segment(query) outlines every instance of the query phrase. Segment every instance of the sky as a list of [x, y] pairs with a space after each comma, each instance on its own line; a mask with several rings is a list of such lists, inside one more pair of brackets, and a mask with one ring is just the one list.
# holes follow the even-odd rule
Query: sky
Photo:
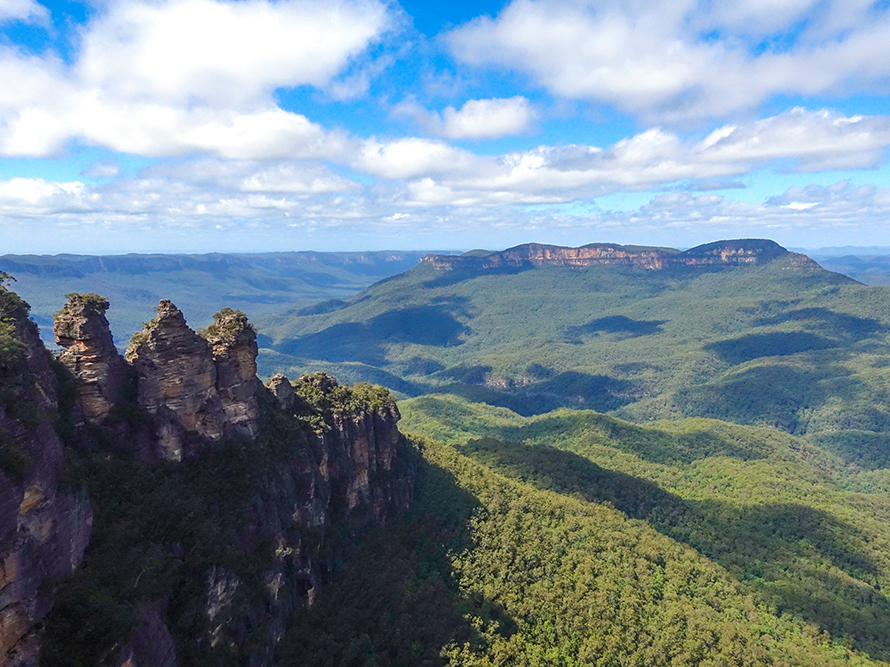
[[790, 247], [890, 246], [890, 0], [532, 0], [452, 2], [333, 0], [0, 0], [0, 253], [84, 253], [503, 248], [527, 242], [573, 245], [608, 242], [687, 247], [724, 238], [766, 237]]

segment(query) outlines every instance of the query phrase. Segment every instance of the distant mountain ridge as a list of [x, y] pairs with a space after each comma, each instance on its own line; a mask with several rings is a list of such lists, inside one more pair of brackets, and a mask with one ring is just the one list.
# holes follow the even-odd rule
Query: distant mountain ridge
[[307, 252], [242, 253], [240, 254], [135, 254], [104, 256], [72, 255], [0, 255], [0, 269], [17, 278], [15, 289], [31, 306], [31, 313], [49, 343], [53, 314], [68, 292], [97, 293], [110, 299], [113, 306], [108, 316], [118, 346], [125, 347], [130, 336], [141, 329], [145, 311], [149, 313], [161, 298], [170, 298], [180, 305], [190, 322], [199, 326], [207, 324], [221, 301], [252, 316], [278, 308], [303, 306], [323, 300], [348, 298], [375, 282], [414, 267], [427, 251]]
[[482, 255], [475, 253], [457, 256], [427, 255], [420, 261], [439, 269], [453, 270], [461, 268], [483, 270], [527, 265], [542, 266], [546, 265], [583, 267], [616, 265], [656, 270], [679, 266], [734, 265], [757, 265], [789, 254], [799, 266], [815, 266], [815, 262], [804, 255], [790, 252], [773, 241], [758, 239], [721, 240], [682, 251], [669, 248], [622, 245], [606, 243], [593, 243], [578, 247], [567, 247], [534, 243], [520, 245], [503, 251]]

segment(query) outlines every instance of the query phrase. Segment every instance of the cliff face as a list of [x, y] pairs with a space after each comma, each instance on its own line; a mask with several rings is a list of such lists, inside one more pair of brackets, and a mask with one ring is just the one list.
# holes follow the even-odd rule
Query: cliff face
[[[330, 579], [337, 561], [348, 557], [348, 542], [342, 535], [385, 522], [413, 504], [413, 470], [407, 460], [397, 422], [400, 414], [389, 395], [378, 401], [370, 401], [354, 412], [337, 405], [337, 396], [357, 397], [354, 391], [339, 386], [332, 377], [318, 374], [297, 380], [300, 395], [294, 393], [290, 409], [277, 413], [282, 418], [313, 416], [317, 428], [291, 444], [289, 456], [259, 474], [256, 489], [236, 536], [245, 552], [258, 552], [263, 544], [272, 544], [272, 555], [261, 577], [265, 595], [261, 601], [239, 611], [238, 597], [250, 586], [239, 575], [220, 566], [207, 574], [206, 585], [208, 623], [202, 640], [209, 646], [230, 646], [232, 652], [255, 665], [271, 664], [273, 648], [283, 635], [290, 615], [302, 604], [311, 604]], [[252, 643], [264, 647], [245, 656], [244, 646]], [[264, 627], [258, 629], [257, 618], [264, 618]]]
[[225, 415], [226, 422], [235, 435], [251, 439], [258, 434], [260, 411], [256, 396], [259, 386], [256, 360], [258, 353], [255, 330], [242, 312], [226, 308], [215, 315], [214, 323], [202, 332], [211, 345], [213, 358], [217, 371], [216, 387]]
[[[209, 328], [196, 334], [173, 303], [161, 300], [157, 316], [133, 339], [124, 361], [114, 348], [104, 313], [109, 304], [99, 297], [72, 295], [56, 319], [55, 336], [66, 349], [59, 358], [71, 373], [76, 399], [70, 416], [84, 480], [101, 519], [82, 580], [102, 580], [101, 596], [115, 601], [97, 608], [89, 588], [63, 589], [65, 602], [46, 621], [45, 660], [63, 665], [71, 654], [88, 663], [100, 660], [124, 667], [173, 667], [179, 664], [268, 664], [294, 610], [311, 602], [331, 577], [335, 564], [347, 556], [352, 535], [365, 527], [381, 523], [410, 506], [413, 498], [413, 468], [398, 427], [398, 409], [386, 390], [367, 386], [347, 387], [320, 373], [291, 382], [279, 373], [265, 388], [256, 376], [256, 333], [242, 312], [223, 308]], [[80, 561], [89, 536], [89, 506], [85, 495], [55, 504], [70, 515], [85, 514], [65, 524], [82, 528], [70, 535], [60, 531], [52, 557], [65, 556], [68, 570], [52, 567], [50, 576], [64, 578]], [[121, 626], [118, 637], [101, 633], [73, 638], [69, 629], [80, 626], [85, 608], [91, 614], [90, 627]], [[29, 627], [52, 606], [49, 598], [23, 621], [11, 616], [9, 628]], [[50, 431], [56, 474], [62, 472], [62, 445], [46, 418], [41, 427]], [[54, 407], [53, 380], [47, 353], [41, 348], [50, 407]], [[36, 489], [20, 501], [28, 512], [45, 500]], [[128, 463], [127, 449], [137, 454], [140, 464]]]
[[159, 450], [163, 458], [178, 460], [193, 453], [196, 447], [194, 439], [219, 440], [225, 435], [225, 413], [216, 387], [217, 373], [209, 343], [188, 327], [181, 311], [168, 300], [162, 300], [157, 309], [157, 315], [134, 339], [126, 353], [127, 360], [134, 368], [137, 378], [137, 405], [154, 417]]
[[50, 366], [50, 357], [39, 338], [37, 327], [27, 316], [27, 306], [13, 294], [0, 287], [0, 311], [10, 328], [12, 347], [6, 346], [0, 356], [0, 665], [36, 665], [40, 642], [35, 628], [51, 609], [54, 583], [70, 575], [81, 562], [92, 531], [92, 511], [86, 494], [66, 489], [59, 484], [65, 463], [63, 444], [52, 425], [58, 406], [57, 380]]
[[115, 347], [105, 314], [109, 306], [108, 301], [97, 295], [84, 295], [76, 294], [70, 296], [62, 311], [56, 315], [54, 322], [55, 343], [64, 349], [59, 358], [71, 371], [77, 381], [77, 389], [80, 406], [87, 419], [97, 422], [106, 418], [114, 405], [129, 400], [132, 389], [131, 372]]
[[720, 241], [700, 246], [684, 251], [665, 248], [644, 248], [611, 244], [592, 244], [576, 248], [533, 244], [527, 244], [483, 256], [452, 256], [428, 255], [420, 261], [438, 268], [448, 270], [459, 269], [491, 270], [507, 267], [515, 268], [546, 265], [576, 267], [585, 267], [601, 265], [614, 265], [655, 270], [681, 266], [720, 266], [754, 265], [792, 254], [800, 265], [817, 266], [805, 256], [791, 253], [772, 241], [751, 239]]

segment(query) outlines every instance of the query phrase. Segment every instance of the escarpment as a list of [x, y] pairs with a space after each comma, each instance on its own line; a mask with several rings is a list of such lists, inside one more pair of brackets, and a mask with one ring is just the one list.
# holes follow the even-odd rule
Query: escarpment
[[279, 373], [265, 387], [256, 375], [256, 333], [242, 312], [223, 308], [208, 328], [195, 333], [173, 303], [161, 301], [156, 317], [133, 340], [124, 359], [114, 347], [105, 314], [109, 302], [95, 295], [72, 295], [57, 316], [54, 332], [63, 350], [55, 367], [24, 307], [18, 305], [13, 330], [0, 329], [0, 439], [2, 443], [0, 497], [0, 665], [105, 664], [150, 667], [209, 664], [268, 665], [295, 609], [312, 602], [347, 556], [358, 531], [389, 520], [413, 503], [414, 456], [397, 429], [398, 409], [385, 389], [364, 385], [348, 387], [321, 373], [291, 381]]
[[624, 266], [653, 270], [687, 267], [758, 265], [787, 255], [795, 266], [806, 268], [816, 268], [816, 263], [803, 255], [791, 253], [772, 241], [756, 239], [726, 240], [698, 246], [684, 251], [667, 248], [651, 248], [613, 244], [591, 244], [575, 248], [531, 243], [481, 256], [477, 254], [456, 256], [444, 255], [428, 255], [420, 261], [439, 269], [452, 270], [456, 269], [487, 270], [541, 266], [581, 267], [600, 266]]
[[65, 449], [53, 423], [59, 407], [59, 389], [49, 354], [40, 340], [37, 327], [28, 317], [28, 305], [13, 293], [0, 286], [0, 665], [34, 665], [38, 658], [40, 643], [38, 628], [51, 608], [56, 583], [72, 574], [81, 562], [92, 531], [92, 509], [84, 491], [66, 487], [61, 482], [65, 465]]

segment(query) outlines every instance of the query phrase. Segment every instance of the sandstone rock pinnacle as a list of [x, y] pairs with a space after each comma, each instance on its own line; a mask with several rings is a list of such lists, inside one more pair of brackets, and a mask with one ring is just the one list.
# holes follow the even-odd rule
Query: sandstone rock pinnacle
[[258, 353], [255, 330], [242, 311], [224, 308], [214, 315], [214, 323], [199, 333], [211, 344], [213, 357], [217, 370], [216, 385], [228, 425], [234, 430], [233, 435], [250, 438], [255, 437], [259, 431], [259, 408], [256, 396], [259, 385], [256, 360]]
[[75, 377], [81, 407], [88, 420], [100, 421], [106, 417], [113, 406], [126, 401], [132, 388], [129, 368], [115, 347], [105, 312], [110, 305], [106, 299], [95, 294], [68, 294], [68, 301], [54, 319], [54, 333], [57, 344], [66, 349], [58, 357], [69, 369]]
[[224, 437], [226, 420], [224, 410], [216, 387], [217, 371], [210, 344], [189, 327], [181, 311], [169, 300], [161, 300], [157, 309], [157, 317], [134, 336], [125, 356], [137, 373], [137, 401], [139, 406], [155, 417], [157, 434], [165, 458], [179, 460], [184, 456], [188, 432], [212, 441]]

